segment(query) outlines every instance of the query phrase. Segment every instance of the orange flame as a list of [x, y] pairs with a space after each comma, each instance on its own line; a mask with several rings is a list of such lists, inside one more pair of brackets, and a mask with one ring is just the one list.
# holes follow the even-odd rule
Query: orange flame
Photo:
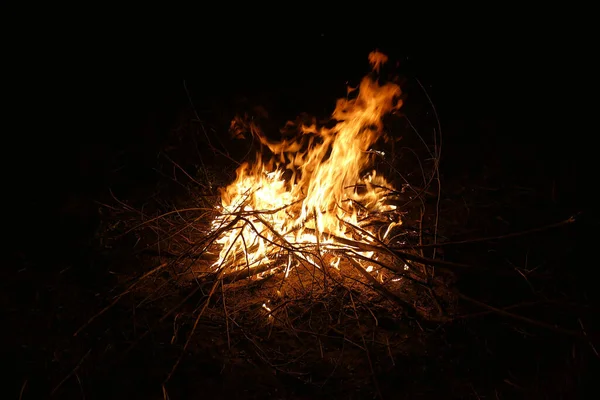
[[[300, 127], [301, 136], [275, 143], [267, 139], [255, 125], [245, 125], [273, 155], [265, 161], [260, 153], [253, 165], [245, 163], [238, 168], [236, 181], [221, 190], [222, 213], [214, 222], [215, 227], [228, 225], [229, 229], [216, 241], [223, 246], [216, 265], [228, 264], [234, 268], [251, 268], [269, 260], [287, 246], [319, 245], [324, 252], [332, 242], [330, 235], [347, 237], [349, 224], [357, 226], [359, 219], [374, 211], [383, 211], [393, 206], [386, 206], [383, 201], [390, 185], [374, 171], [364, 173], [371, 159], [370, 146], [383, 136], [382, 117], [402, 107], [400, 87], [394, 83], [380, 84], [369, 75], [361, 80], [356, 97], [339, 99], [331, 116], [337, 123], [331, 128], [318, 127], [314, 124]], [[369, 54], [369, 60], [375, 73], [387, 60], [387, 56], [376, 51]], [[243, 120], [237, 119], [231, 124], [238, 127], [244, 125]], [[304, 259], [314, 264], [314, 260], [305, 254]], [[289, 272], [290, 264], [283, 267]], [[373, 240], [366, 236], [364, 240]]]

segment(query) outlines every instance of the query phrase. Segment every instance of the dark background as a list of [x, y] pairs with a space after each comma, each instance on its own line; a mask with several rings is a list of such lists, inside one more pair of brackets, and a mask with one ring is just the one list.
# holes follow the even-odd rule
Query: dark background
[[[32, 49], [15, 45], [17, 56], [7, 63], [15, 69], [8, 79], [14, 112], [7, 118], [12, 121], [5, 160], [12, 167], [7, 186], [15, 186], [16, 205], [60, 203], [68, 192], [87, 197], [98, 196], [114, 185], [135, 185], [137, 181], [154, 179], [141, 171], [153, 168], [156, 153], [164, 144], [179, 112], [193, 106], [205, 121], [218, 120], [225, 135], [227, 116], [233, 116], [241, 97], [254, 104], [263, 104], [279, 124], [303, 111], [323, 117], [332, 112], [337, 98], [344, 95], [346, 84], [355, 85], [368, 70], [367, 53], [377, 48], [390, 56], [390, 72], [397, 72], [414, 83], [417, 79], [427, 90], [440, 116], [444, 139], [444, 173], [455, 174], [476, 170], [486, 161], [506, 170], [506, 179], [557, 179], [565, 205], [572, 207], [578, 200], [577, 170], [583, 170], [586, 131], [577, 126], [580, 99], [574, 92], [581, 77], [573, 73], [583, 55], [564, 37], [558, 42], [550, 29], [509, 35], [505, 29], [497, 28], [460, 35], [447, 32], [406, 39], [402, 33], [353, 34], [308, 30], [302, 34], [264, 34], [241, 31], [211, 38], [199, 34], [189, 47], [176, 42], [171, 46], [143, 35], [112, 38], [99, 34], [82, 39], [73, 34], [42, 36]], [[414, 90], [407, 93], [406, 108], [427, 108], [422, 95]], [[131, 167], [115, 176], [110, 161], [117, 156]]]

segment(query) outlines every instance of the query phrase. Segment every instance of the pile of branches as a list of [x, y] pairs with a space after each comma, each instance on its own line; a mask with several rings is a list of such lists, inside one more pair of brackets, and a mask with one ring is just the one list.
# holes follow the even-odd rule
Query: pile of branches
[[[159, 304], [163, 312], [156, 326], [174, 319], [174, 326], [190, 326], [184, 338], [178, 328], [174, 328], [172, 343], [182, 345], [182, 354], [197, 345], [198, 326], [205, 336], [210, 324], [230, 355], [241, 338], [253, 344], [258, 356], [270, 365], [289, 364], [285, 374], [303, 374], [302, 368], [294, 372], [288, 369], [300, 365], [315, 365], [309, 358], [322, 359], [326, 352], [338, 352], [344, 343], [352, 345], [344, 351], [347, 364], [368, 363], [368, 368], [354, 366], [351, 379], [360, 385], [357, 371], [364, 371], [363, 380], [372, 380], [372, 358], [381, 355], [387, 360], [378, 363], [394, 365], [395, 346], [405, 347], [406, 334], [399, 331], [399, 320], [410, 324], [439, 323], [448, 319], [457, 299], [451, 290], [452, 274], [434, 273], [436, 267], [444, 272], [466, 267], [427, 255], [427, 245], [437, 243], [436, 226], [426, 226], [425, 207], [440, 195], [430, 188], [437, 173], [438, 162], [435, 158], [428, 176], [418, 187], [405, 181], [401, 191], [388, 194], [397, 207], [370, 215], [358, 225], [346, 224], [348, 234], [344, 238], [326, 233], [327, 243], [295, 243], [280, 234], [270, 225], [268, 215], [278, 210], [244, 211], [245, 204], [239, 204], [236, 211], [223, 214], [218, 194], [197, 195], [169, 202], [156, 195], [150, 202], [135, 206], [114, 196], [111, 204], [103, 204], [105, 224], [98, 236], [107, 254], [118, 248], [122, 258], [122, 292], [78, 330], [78, 334], [127, 295], [134, 295], [135, 308]], [[223, 249], [216, 241], [232, 231], [240, 232], [247, 227], [270, 245], [267, 256], [253, 265], [241, 254], [225, 258], [223, 262], [214, 264]], [[208, 171], [193, 177], [166, 155], [174, 171], [189, 179], [186, 183], [202, 189], [213, 185], [202, 182]], [[274, 337], [293, 338], [285, 351], [264, 345], [264, 341]], [[382, 239], [384, 233], [392, 221], [403, 221]], [[152, 332], [151, 328], [137, 338], [136, 343]], [[327, 382], [333, 376], [329, 373], [321, 378]], [[384, 332], [392, 325], [392, 336]], [[340, 369], [337, 373], [348, 374], [348, 369]], [[313, 342], [314, 346], [306, 347], [306, 340]], [[175, 372], [178, 361], [167, 379]], [[253, 251], [249, 242], [246, 251]], [[265, 231], [272, 233], [269, 241]]]
[[[244, 202], [233, 212], [222, 213], [219, 196], [213, 193], [192, 195], [184, 201], [170, 202], [154, 197], [153, 203], [135, 206], [114, 196], [112, 204], [103, 204], [105, 226], [98, 235], [106, 252], [122, 249], [121, 292], [77, 331], [76, 336], [127, 295], [132, 295], [135, 309], [158, 304], [162, 314], [155, 325], [138, 336], [132, 348], [160, 326], [173, 324], [171, 344], [180, 347], [180, 355], [165, 380], [170, 381], [184, 355], [192, 349], [218, 353], [216, 357], [227, 358], [232, 366], [252, 353], [270, 369], [295, 381], [324, 387], [330, 382], [353, 381], [357, 388], [372, 381], [376, 375], [375, 369], [392, 369], [399, 353], [426, 351], [422, 344], [410, 341], [411, 334], [463, 317], [458, 314], [457, 299], [466, 300], [489, 313], [495, 313], [551, 330], [580, 337], [582, 333], [514, 314], [509, 307], [499, 308], [485, 304], [460, 293], [454, 284], [458, 274], [464, 273], [519, 276], [518, 271], [493, 270], [483, 265], [470, 265], [443, 260], [440, 249], [493, 241], [529, 234], [574, 223], [574, 217], [549, 226], [512, 234], [457, 242], [446, 240], [438, 233], [440, 195], [439, 166], [439, 147], [429, 152], [431, 163], [428, 174], [421, 168], [422, 182], [412, 183], [403, 178], [402, 192], [396, 193], [397, 208], [372, 215], [359, 226], [346, 223], [349, 234], [343, 238], [327, 233], [328, 243], [299, 244], [290, 241], [270, 225], [268, 215], [278, 210], [245, 211]], [[223, 249], [216, 241], [227, 234], [248, 228], [270, 245], [267, 257], [253, 264], [241, 253], [216, 263]], [[403, 220], [386, 238], [373, 232], [382, 232], [393, 221]], [[214, 186], [186, 172], [186, 176], [198, 187], [207, 188]], [[330, 368], [314, 372], [319, 361], [326, 360]], [[174, 171], [184, 169], [167, 157]], [[200, 177], [211, 175], [206, 169]], [[250, 242], [246, 251], [254, 251]]]
[[[136, 278], [133, 270], [123, 274], [122, 292], [82, 327], [77, 334], [127, 295], [133, 294], [136, 309], [160, 303], [163, 314], [155, 326], [174, 324], [172, 344], [181, 346], [181, 355], [201, 345], [208, 334], [228, 356], [250, 351], [279, 373], [303, 382], [310, 377], [312, 384], [325, 385], [329, 382], [352, 381], [357, 387], [372, 384], [374, 363], [392, 368], [399, 353], [407, 347], [407, 336], [399, 321], [418, 326], [429, 321], [441, 322], [453, 306], [454, 298], [448, 288], [450, 277], [433, 275], [432, 265], [445, 265], [443, 261], [430, 259], [411, 247], [423, 241], [422, 231], [400, 225], [386, 243], [373, 235], [372, 243], [332, 236], [334, 242], [297, 245], [280, 236], [272, 244], [270, 262], [246, 266], [243, 256], [215, 265], [215, 261], [221, 249], [214, 241], [240, 224], [251, 224], [259, 218], [263, 226], [269, 226], [261, 212], [240, 212], [227, 215], [228, 224], [214, 228], [210, 223], [221, 216], [216, 207], [190, 207], [172, 210], [152, 216], [115, 198], [108, 219], [112, 223], [104, 234], [105, 246], [116, 249], [131, 248], [131, 257], [147, 272]], [[313, 367], [328, 359], [331, 368], [315, 375]], [[368, 232], [356, 226], [357, 239]], [[136, 339], [136, 344], [153, 331], [148, 330]], [[331, 266], [333, 257], [339, 258], [338, 269]], [[296, 265], [286, 275], [285, 266]], [[180, 358], [166, 380], [176, 371]], [[363, 256], [364, 252], [372, 252], [370, 259]], [[249, 342], [253, 350], [244, 348]], [[412, 344], [412, 352], [419, 348]]]
[[[436, 256], [436, 249], [518, 236], [572, 223], [574, 218], [536, 230], [498, 237], [456, 242], [437, 242], [429, 229], [423, 225], [423, 209], [404, 207], [401, 216], [397, 210], [388, 211], [362, 223], [371, 227], [370, 231], [358, 226], [348, 226], [355, 232], [354, 239], [330, 235], [328, 243], [296, 244], [277, 234], [271, 244], [268, 261], [251, 265], [243, 256], [229, 257], [219, 264], [214, 263], [222, 249], [216, 242], [219, 237], [248, 225], [254, 229], [256, 223], [275, 233], [265, 215], [272, 211], [243, 211], [243, 203], [235, 213], [221, 214], [218, 196], [192, 199], [193, 204], [179, 208], [164, 203], [139, 210], [116, 198], [112, 205], [106, 205], [108, 225], [102, 235], [106, 247], [118, 248], [131, 247], [131, 254], [143, 265], [156, 265], [137, 279], [133, 270], [124, 275], [125, 289], [106, 307], [90, 319], [77, 333], [113, 306], [125, 295], [133, 293], [138, 307], [161, 300], [164, 313], [157, 324], [175, 319], [172, 343], [182, 345], [182, 354], [199, 344], [194, 341], [200, 326], [204, 335], [210, 331], [231, 355], [242, 341], [251, 343], [258, 357], [281, 373], [298, 377], [308, 376], [309, 365], [348, 344], [351, 348], [335, 362], [354, 365], [351, 371], [340, 369], [338, 379], [351, 379], [364, 384], [374, 376], [373, 358], [387, 358], [376, 363], [392, 367], [399, 346], [404, 353], [407, 334], [401, 332], [398, 321], [420, 328], [450, 321], [457, 317], [457, 298], [467, 299], [486, 309], [556, 331], [558, 328], [480, 303], [458, 292], [453, 284], [457, 272], [499, 274], [480, 265], [474, 266], [446, 261]], [[371, 233], [400, 218], [415, 222], [399, 225], [386, 241]], [[426, 202], [427, 189], [410, 188]], [[330, 371], [320, 377], [323, 385], [335, 375]], [[184, 338], [177, 327], [191, 326]], [[338, 269], [331, 266], [333, 257], [340, 258]], [[264, 231], [254, 230], [257, 236], [268, 241]], [[148, 330], [137, 339], [136, 344], [152, 331]], [[167, 381], [175, 371], [181, 357], [173, 367]], [[216, 227], [212, 222], [219, 220], [226, 221]], [[286, 266], [296, 265], [286, 273]], [[366, 235], [372, 240], [359, 240]]]

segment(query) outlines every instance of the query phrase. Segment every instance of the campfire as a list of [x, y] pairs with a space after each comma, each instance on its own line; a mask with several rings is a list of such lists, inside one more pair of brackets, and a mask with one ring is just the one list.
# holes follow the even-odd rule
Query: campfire
[[[497, 382], [488, 381], [488, 374], [472, 380], [473, 359], [483, 363], [482, 371], [498, 367], [502, 352], [513, 355], [530, 350], [536, 335], [548, 344], [544, 331], [578, 339], [577, 349], [560, 340], [555, 347], [565, 347], [568, 358], [564, 364], [549, 364], [552, 372], [556, 365], [584, 365], [582, 347], [589, 346], [598, 355], [584, 324], [593, 319], [595, 308], [567, 302], [560, 281], [566, 268], [560, 262], [547, 267], [527, 237], [574, 224], [577, 214], [560, 222], [516, 232], [505, 226], [501, 189], [488, 188], [448, 174], [443, 193], [439, 169], [442, 136], [435, 106], [420, 81], [411, 78], [402, 86], [382, 73], [387, 56], [375, 50], [368, 57], [371, 69], [356, 87], [350, 87], [326, 120], [306, 118], [287, 123], [275, 139], [259, 118], [211, 115], [202, 121], [192, 101], [157, 158], [157, 182], [128, 194], [110, 191], [111, 197], [101, 203], [102, 223], [94, 240], [99, 254], [81, 274], [93, 273], [89, 279], [70, 279], [69, 267], [59, 273], [65, 289], [52, 291], [74, 297], [58, 297], [47, 306], [55, 309], [61, 332], [69, 332], [74, 321], [81, 321], [68, 352], [44, 352], [53, 357], [47, 368], [55, 369], [55, 358], [66, 360], [52, 393], [87, 383], [96, 364], [102, 366], [97, 384], [103, 385], [106, 371], [122, 364], [118, 380], [134, 382], [136, 394], [144, 386], [129, 378], [132, 371], [151, 374], [143, 382], [162, 381], [162, 396], [189, 397], [191, 387], [206, 398], [211, 387], [222, 397], [259, 398], [358, 398], [439, 397], [454, 392], [460, 397], [473, 396], [475, 382], [490, 389], [481, 397], [498, 395], [497, 387], [523, 390], [527, 378], [511, 383], [514, 358], [496, 373]], [[411, 121], [414, 109], [403, 107], [403, 91], [411, 94], [410, 108], [420, 94], [428, 112]], [[570, 260], [570, 232], [566, 229], [549, 242]], [[556, 375], [540, 374], [532, 362], [530, 370], [535, 372], [532, 394]], [[45, 301], [51, 290], [38, 291], [36, 305]], [[512, 335], [520, 336], [507, 346], [498, 339]], [[229, 142], [220, 134], [231, 120]], [[519, 205], [525, 196], [521, 187], [514, 199]], [[76, 303], [97, 305], [91, 313]], [[34, 312], [36, 325], [47, 321]], [[247, 154], [242, 158], [234, 154], [239, 148]], [[541, 198], [531, 190], [536, 207]], [[107, 267], [101, 275], [95, 263]], [[535, 366], [546, 360], [536, 356]], [[571, 380], [580, 379], [576, 369]], [[538, 355], [549, 353], [545, 346]]]
[[[393, 80], [381, 79], [380, 72], [388, 57], [376, 50], [369, 55], [371, 71], [337, 103], [327, 123], [287, 123], [279, 140], [272, 140], [251, 117], [236, 117], [231, 123], [232, 140], [245, 139], [256, 151], [252, 159], [239, 165], [231, 182], [217, 185], [210, 181], [208, 162], [197, 179], [166, 155], [170, 164], [196, 186], [188, 200], [174, 206], [161, 199], [152, 211], [131, 206], [114, 197], [117, 207], [108, 206], [122, 222], [104, 233], [114, 241], [135, 239], [137, 261], [154, 265], [77, 331], [76, 336], [128, 293], [135, 293], [138, 308], [159, 298], [166, 305], [156, 327], [174, 316], [171, 344], [182, 344], [184, 355], [201, 328], [205, 335], [217, 323], [214, 343], [227, 338], [222, 348], [235, 355], [237, 342], [248, 340], [256, 346], [274, 333], [313, 345], [307, 352], [304, 344], [283, 340], [259, 351], [263, 361], [273, 365], [287, 365], [291, 356], [302, 371], [347, 341], [353, 347], [342, 352], [355, 369], [345, 379], [369, 382], [373, 367], [370, 357], [361, 358], [369, 346], [366, 336], [394, 363], [389, 334], [380, 328], [380, 324], [396, 326], [398, 320], [441, 320], [452, 304], [444, 274], [433, 274], [431, 266], [448, 267], [451, 263], [429, 256], [435, 249], [437, 225], [423, 218], [427, 199], [436, 197], [429, 188], [437, 175], [439, 152], [424, 145], [429, 159], [419, 163], [422, 180], [415, 185], [399, 172], [405, 167], [415, 169], [415, 165], [400, 166], [393, 148], [401, 136], [386, 133], [388, 118], [393, 120], [403, 104], [401, 87]], [[178, 327], [191, 324], [191, 330], [183, 337]], [[151, 328], [137, 337], [136, 344], [152, 332]], [[181, 361], [180, 357], [167, 377], [168, 382]], [[198, 186], [211, 194], [199, 196]], [[210, 190], [220, 185], [218, 197]], [[288, 374], [287, 368], [273, 367]]]
[[331, 128], [314, 124], [297, 126], [299, 135], [276, 142], [269, 140], [254, 122], [236, 118], [231, 125], [237, 138], [247, 132], [259, 141], [262, 150], [253, 163], [245, 162], [237, 169], [235, 181], [221, 190], [221, 205], [217, 207], [220, 213], [213, 222], [213, 232], [217, 235], [216, 243], [222, 246], [218, 258], [213, 267], [225, 273], [245, 270], [251, 275], [261, 276], [277, 272], [288, 276], [291, 270], [299, 265], [308, 265], [318, 268], [340, 268], [341, 259], [349, 260], [381, 282], [393, 275], [387, 275], [380, 259], [391, 252], [384, 247], [392, 236], [394, 229], [402, 224], [401, 213], [396, 204], [398, 191], [372, 166], [374, 158], [386, 155], [382, 152], [370, 148], [379, 141], [386, 139], [382, 118], [397, 111], [402, 106], [401, 89], [395, 82], [378, 83], [377, 74], [388, 57], [374, 50], [369, 56], [373, 72], [364, 77], [358, 88], [349, 88], [347, 98], [339, 99], [331, 116], [335, 124]]

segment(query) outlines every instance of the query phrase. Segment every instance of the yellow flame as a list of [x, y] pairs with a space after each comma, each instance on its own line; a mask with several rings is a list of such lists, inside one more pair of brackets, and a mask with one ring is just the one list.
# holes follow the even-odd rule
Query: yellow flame
[[[237, 119], [232, 122], [232, 127], [248, 129], [272, 155], [263, 160], [264, 154], [259, 154], [254, 164], [245, 163], [238, 168], [236, 180], [221, 191], [222, 213], [214, 222], [214, 228], [234, 224], [216, 241], [223, 246], [216, 264], [226, 263], [245, 268], [253, 268], [267, 262], [280, 252], [284, 243], [318, 245], [323, 252], [331, 241], [328, 235], [347, 236], [348, 224], [357, 225], [358, 219], [374, 211], [386, 211], [395, 207], [383, 204], [384, 195], [391, 187], [385, 179], [374, 171], [364, 174], [371, 160], [370, 146], [383, 136], [382, 117], [402, 107], [400, 87], [394, 83], [380, 84], [369, 75], [362, 79], [353, 99], [343, 98], [338, 100], [331, 117], [337, 122], [331, 129], [314, 125], [300, 127], [301, 136], [276, 142], [269, 141], [256, 125]], [[376, 51], [369, 54], [369, 60], [375, 73], [387, 60], [387, 56]], [[318, 267], [320, 263], [309, 255], [300, 253], [302, 259]], [[291, 257], [283, 268], [287, 276], [292, 268]], [[398, 221], [388, 227], [385, 236], [389, 234]], [[335, 259], [331, 265], [339, 267], [339, 259]], [[362, 253], [368, 257], [373, 255]]]

